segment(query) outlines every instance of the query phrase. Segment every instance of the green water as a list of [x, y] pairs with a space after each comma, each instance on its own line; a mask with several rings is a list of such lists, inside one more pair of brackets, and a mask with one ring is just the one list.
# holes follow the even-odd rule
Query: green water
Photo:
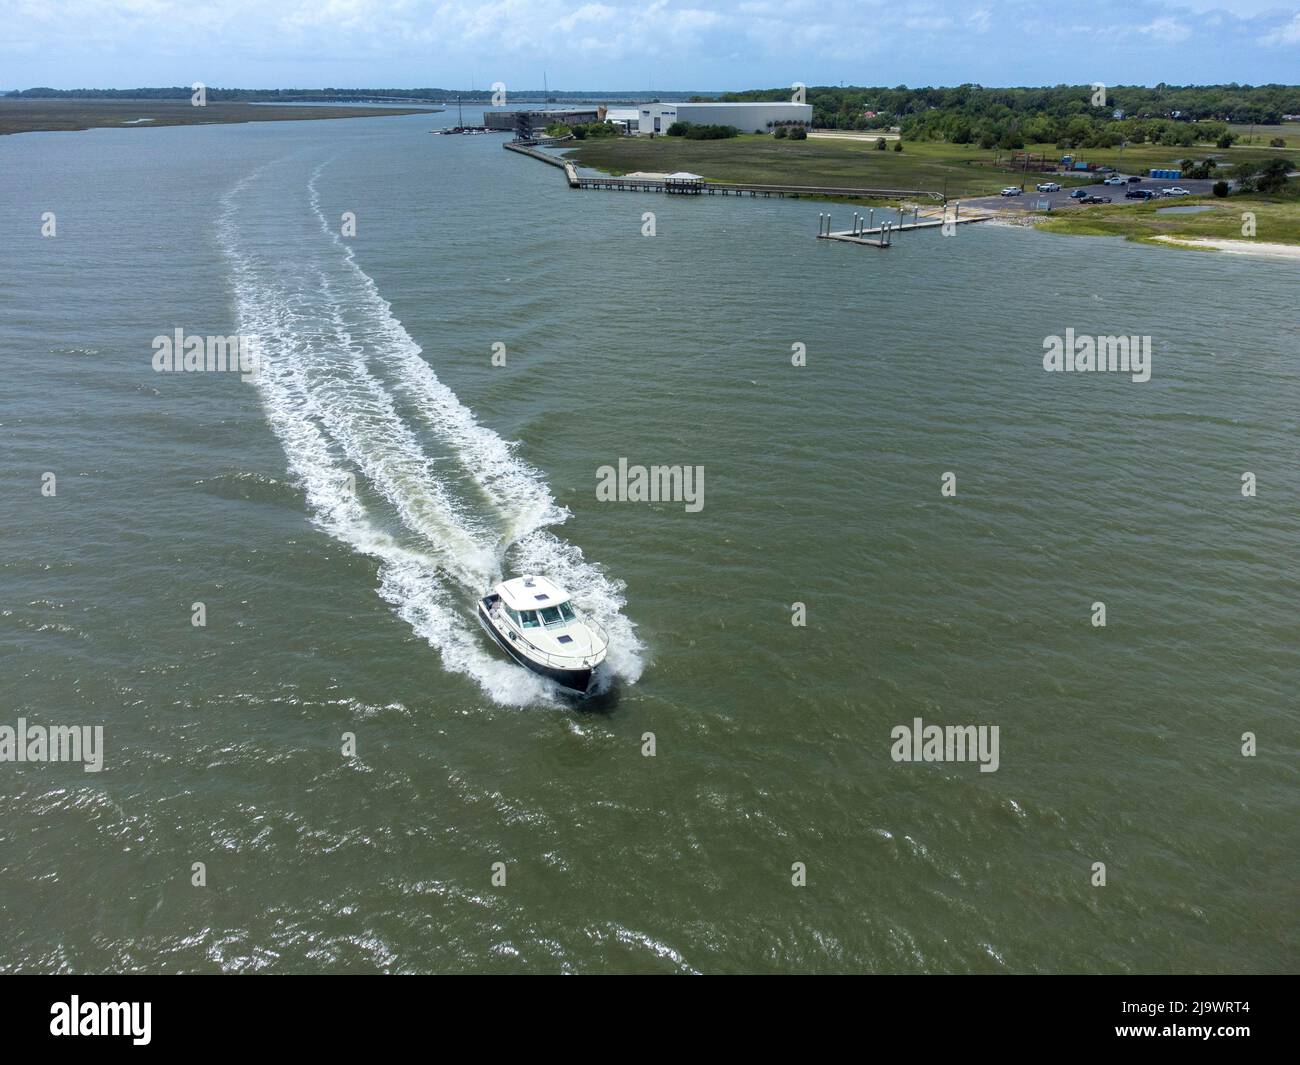
[[[0, 137], [0, 361], [0, 721], [103, 726], [105, 768], [0, 762], [0, 969], [5, 971], [1050, 972], [1294, 971], [1297, 950], [1298, 385], [1293, 266], [987, 226], [900, 236], [888, 253], [816, 241], [818, 203], [568, 191], [558, 171], [502, 151], [499, 137], [429, 137], [444, 116]], [[615, 636], [601, 695], [576, 705], [499, 656], [473, 622], [472, 603], [499, 576], [531, 570], [558, 578]], [[175, 331], [257, 336], [267, 361], [257, 384], [226, 373], [155, 373], [151, 339]], [[1043, 372], [1043, 338], [1065, 332], [1151, 336], [1153, 378]], [[597, 469], [619, 461], [705, 467], [704, 505], [597, 501]], [[999, 765], [894, 762], [891, 729], [924, 723], [999, 727]]]

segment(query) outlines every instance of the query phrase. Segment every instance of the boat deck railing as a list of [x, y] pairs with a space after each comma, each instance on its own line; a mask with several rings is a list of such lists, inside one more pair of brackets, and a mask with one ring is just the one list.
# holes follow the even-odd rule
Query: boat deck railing
[[507, 628], [516, 636], [518, 642], [525, 644], [530, 655], [546, 665], [564, 669], [572, 669], [585, 667], [591, 665], [590, 660], [607, 650], [609, 641], [608, 634], [604, 627], [583, 613], [578, 619], [599, 637], [604, 646], [585, 655], [564, 655], [542, 649], [509, 624]]

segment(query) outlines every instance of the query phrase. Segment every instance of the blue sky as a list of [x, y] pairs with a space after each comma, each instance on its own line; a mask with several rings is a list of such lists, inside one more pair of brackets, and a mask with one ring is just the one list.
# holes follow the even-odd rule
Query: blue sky
[[967, 0], [903, 4], [881, 0], [480, 0], [197, 0], [10, 0], [0, 43], [0, 88], [189, 85], [260, 87], [484, 87], [497, 80], [518, 89], [540, 87], [544, 73], [553, 89], [731, 89], [792, 84], [941, 85], [968, 81], [991, 85], [1082, 83], [1127, 84], [1300, 81], [1300, 5], [1253, 0], [1088, 0], [1080, 3]]

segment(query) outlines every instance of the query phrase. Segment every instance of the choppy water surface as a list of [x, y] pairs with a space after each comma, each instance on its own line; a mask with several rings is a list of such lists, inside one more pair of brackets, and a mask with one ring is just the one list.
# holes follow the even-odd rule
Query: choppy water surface
[[[888, 253], [814, 241], [820, 204], [568, 191], [558, 171], [501, 151], [499, 137], [429, 137], [444, 116], [32, 135], [0, 139], [0, 350], [6, 386], [0, 394], [0, 722], [103, 725], [106, 768], [0, 763], [0, 967], [5, 970], [538, 971], [1282, 971], [1296, 968], [1298, 471], [1294, 266], [991, 227], [901, 235]], [[579, 706], [501, 658], [473, 622], [472, 601], [500, 574], [551, 573], [614, 633], [600, 696]], [[1043, 338], [1065, 332], [1152, 336], [1154, 378], [1043, 373]], [[230, 374], [154, 373], [151, 339], [173, 332], [256, 336], [266, 363], [256, 384]], [[891, 729], [922, 721], [1000, 727], [1000, 768], [892, 761]], [[705, 505], [596, 501], [596, 469], [619, 461], [705, 467]]]

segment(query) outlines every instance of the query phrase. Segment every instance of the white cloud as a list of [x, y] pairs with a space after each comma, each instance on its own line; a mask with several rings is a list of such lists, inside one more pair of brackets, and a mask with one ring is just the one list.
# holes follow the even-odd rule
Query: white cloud
[[[5, 87], [45, 84], [61, 87], [189, 84], [272, 86], [340, 85], [453, 87], [501, 80], [512, 86], [536, 88], [545, 70], [556, 88], [680, 87], [701, 89], [825, 83], [920, 84], [1087, 82], [1108, 72], [1108, 81], [1294, 81], [1287, 54], [1300, 40], [1300, 0], [1091, 0], [1086, 23], [1074, 27], [1034, 0], [1008, 0], [997, 9], [985, 0], [914, 0], [902, 6], [878, 0], [222, 0], [212, 3], [177, 0], [9, 0], [0, 48], [0, 83]], [[1207, 75], [1199, 42], [1213, 36], [1216, 68]]]
[[1268, 34], [1261, 37], [1259, 42], [1271, 46], [1300, 44], [1300, 14], [1296, 14], [1289, 21]]
[[1138, 28], [1138, 32], [1166, 43], [1177, 43], [1185, 40], [1191, 36], [1191, 30], [1185, 25], [1174, 18], [1162, 17]]
[[1281, 3], [1277, 0], [1173, 0], [1167, 5], [1201, 14], [1214, 11], [1223, 12], [1242, 18], [1250, 18], [1285, 7], [1285, 3]]

